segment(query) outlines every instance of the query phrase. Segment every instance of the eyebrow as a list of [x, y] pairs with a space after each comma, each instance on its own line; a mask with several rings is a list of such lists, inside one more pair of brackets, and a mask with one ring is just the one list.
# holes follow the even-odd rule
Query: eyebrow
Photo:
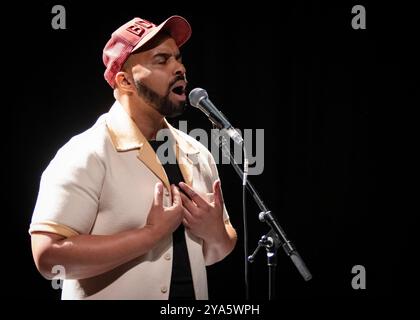
[[[153, 58], [157, 58], [162, 57], [166, 59], [170, 58], [173, 55], [169, 53], [160, 52], [162, 53], [158, 53], [153, 56]], [[179, 51], [175, 56], [175, 59], [178, 60], [182, 59], [182, 55]]]

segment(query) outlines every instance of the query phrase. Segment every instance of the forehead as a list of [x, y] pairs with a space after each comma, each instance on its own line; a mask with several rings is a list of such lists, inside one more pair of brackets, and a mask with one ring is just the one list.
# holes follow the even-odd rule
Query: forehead
[[144, 65], [150, 63], [156, 55], [161, 54], [177, 56], [180, 54], [179, 49], [174, 39], [165, 33], [162, 33], [157, 35], [143, 46], [135, 52], [130, 55], [124, 64], [123, 69], [127, 68], [131, 68], [136, 65]]
[[143, 57], [152, 56], [158, 53], [163, 52], [170, 54], [174, 54], [175, 55], [179, 53], [179, 49], [174, 39], [169, 36], [165, 34], [159, 34], [138, 50], [130, 55], [133, 56], [138, 56]]

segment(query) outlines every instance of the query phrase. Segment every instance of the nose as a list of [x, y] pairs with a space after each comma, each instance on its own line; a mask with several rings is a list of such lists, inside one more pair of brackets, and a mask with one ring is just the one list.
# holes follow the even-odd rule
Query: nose
[[186, 69], [182, 62], [176, 61], [176, 65], [174, 70], [174, 74], [177, 75], [185, 75], [186, 73]]

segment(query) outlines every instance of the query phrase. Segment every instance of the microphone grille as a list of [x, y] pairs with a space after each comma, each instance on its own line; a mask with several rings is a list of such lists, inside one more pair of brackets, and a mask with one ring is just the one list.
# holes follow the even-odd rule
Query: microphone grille
[[190, 104], [195, 107], [198, 107], [199, 101], [204, 98], [208, 98], [208, 94], [207, 94], [206, 90], [205, 90], [201, 88], [196, 88], [190, 91], [189, 98]]

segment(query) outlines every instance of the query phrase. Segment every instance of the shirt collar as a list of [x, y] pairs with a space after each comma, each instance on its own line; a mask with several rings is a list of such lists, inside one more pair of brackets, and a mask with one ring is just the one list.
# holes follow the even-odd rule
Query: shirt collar
[[[107, 127], [114, 147], [118, 152], [131, 151], [129, 150], [141, 149], [148, 141], [137, 126], [133, 120], [118, 101], [116, 100], [107, 115], [106, 120]], [[169, 128], [171, 133], [175, 139], [177, 145], [184, 154], [195, 154], [199, 152], [195, 147], [181, 136], [174, 127], [169, 124], [165, 118], [165, 127]]]

